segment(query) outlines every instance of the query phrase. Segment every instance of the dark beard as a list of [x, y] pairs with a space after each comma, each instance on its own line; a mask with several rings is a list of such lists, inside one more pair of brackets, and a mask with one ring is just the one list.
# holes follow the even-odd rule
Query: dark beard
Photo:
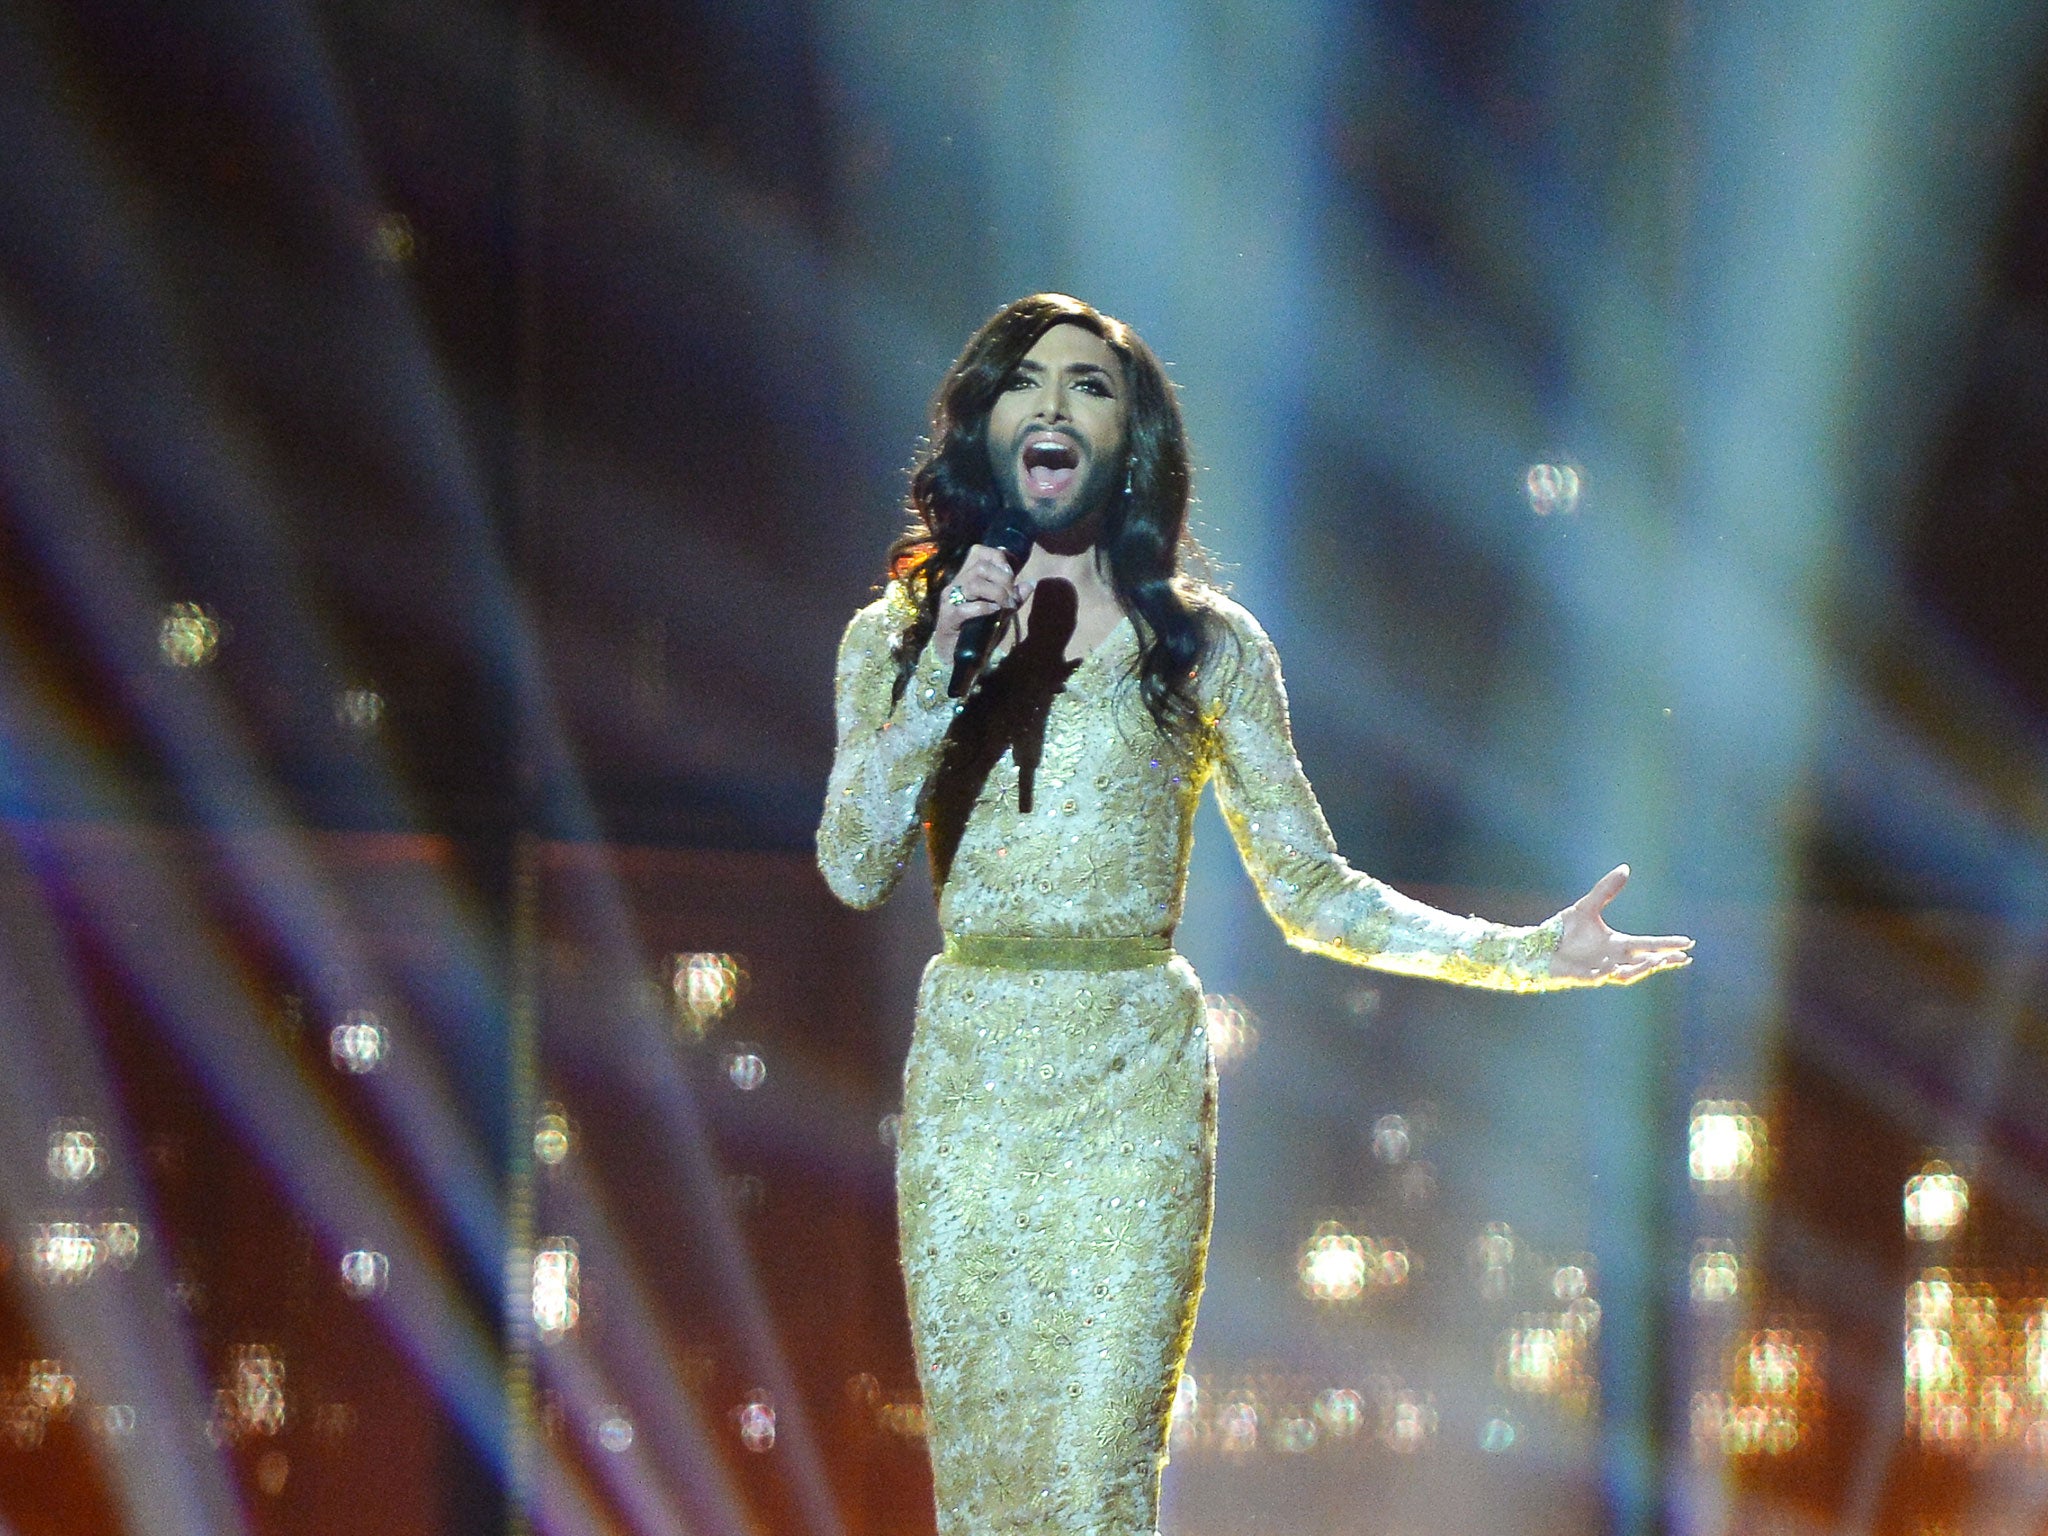
[[1035, 505], [1023, 497], [1013, 469], [997, 477], [1004, 514], [1024, 523], [1039, 535], [1058, 535], [1088, 523], [1107, 510], [1116, 491], [1113, 466], [1092, 461], [1087, 477], [1074, 497], [1063, 509], [1049, 504]]

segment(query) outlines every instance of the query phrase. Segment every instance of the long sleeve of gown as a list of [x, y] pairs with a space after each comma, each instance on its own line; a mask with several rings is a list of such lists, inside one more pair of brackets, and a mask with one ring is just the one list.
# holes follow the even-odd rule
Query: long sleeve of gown
[[928, 645], [899, 700], [894, 695], [894, 642], [910, 617], [909, 599], [893, 586], [888, 594], [855, 614], [842, 639], [835, 676], [837, 742], [817, 841], [818, 863], [830, 888], [842, 901], [861, 909], [877, 906], [893, 892], [916, 845], [924, 794], [938, 762], [954, 709], [945, 691], [944, 665]]
[[1217, 752], [1215, 783], [1220, 807], [1266, 909], [1294, 947], [1370, 968], [1501, 990], [1538, 991], [1571, 985], [1549, 975], [1561, 928], [1559, 918], [1536, 927], [1511, 927], [1447, 913], [1415, 900], [1350, 866], [1341, 855], [1295, 753], [1277, 653], [1250, 615], [1231, 605], [1220, 665], [1221, 682], [1211, 703]]

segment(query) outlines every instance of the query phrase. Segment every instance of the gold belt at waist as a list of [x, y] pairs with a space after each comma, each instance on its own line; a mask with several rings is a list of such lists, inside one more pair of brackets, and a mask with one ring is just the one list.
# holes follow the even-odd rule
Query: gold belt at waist
[[1100, 972], [1143, 968], [1167, 963], [1175, 954], [1166, 937], [1157, 935], [1100, 938], [979, 935], [945, 935], [944, 959], [963, 965], [1003, 969], [1028, 970], [1044, 969]]

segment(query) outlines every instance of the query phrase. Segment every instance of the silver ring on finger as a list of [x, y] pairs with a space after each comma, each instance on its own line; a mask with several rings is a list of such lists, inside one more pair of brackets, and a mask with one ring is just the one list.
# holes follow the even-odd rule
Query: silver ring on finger
[[958, 583], [947, 588], [946, 599], [949, 604], [956, 607], [965, 603], [966, 597]]

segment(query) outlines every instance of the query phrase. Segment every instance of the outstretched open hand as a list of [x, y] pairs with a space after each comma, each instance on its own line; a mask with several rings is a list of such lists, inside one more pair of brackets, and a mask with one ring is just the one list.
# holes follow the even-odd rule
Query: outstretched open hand
[[1645, 937], [1619, 933], [1608, 926], [1601, 913], [1626, 884], [1630, 871], [1624, 863], [1601, 878], [1590, 891], [1562, 913], [1562, 934], [1551, 963], [1551, 976], [1588, 985], [1631, 983], [1657, 972], [1691, 964], [1692, 938], [1676, 935]]

